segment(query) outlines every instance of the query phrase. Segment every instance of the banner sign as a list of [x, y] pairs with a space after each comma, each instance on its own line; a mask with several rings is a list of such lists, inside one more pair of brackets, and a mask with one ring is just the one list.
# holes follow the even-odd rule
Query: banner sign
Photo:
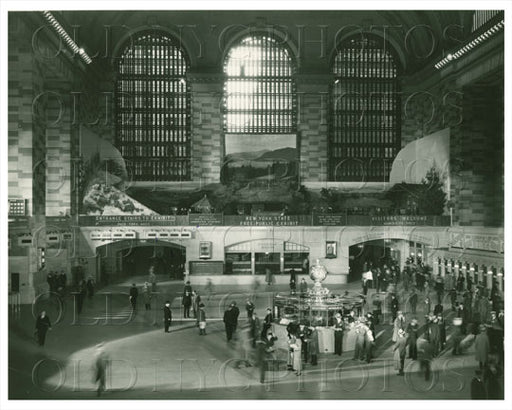
[[347, 223], [347, 218], [345, 214], [314, 214], [313, 219], [313, 225], [318, 226], [345, 226]]
[[188, 216], [189, 220], [189, 225], [198, 227], [203, 226], [219, 226], [223, 225], [223, 214], [191, 214]]
[[163, 226], [176, 225], [177, 219], [176, 215], [119, 215], [97, 216], [88, 216], [79, 216], [79, 222], [81, 226]]

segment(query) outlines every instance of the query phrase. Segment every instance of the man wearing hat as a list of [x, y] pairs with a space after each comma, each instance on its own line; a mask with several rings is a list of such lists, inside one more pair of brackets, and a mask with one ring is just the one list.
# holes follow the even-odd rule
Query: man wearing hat
[[164, 329], [165, 333], [168, 333], [169, 332], [169, 328], [171, 324], [172, 320], [172, 313], [170, 307], [170, 301], [166, 301], [165, 303], [164, 310]]
[[336, 313], [335, 317], [335, 321], [333, 326], [334, 332], [334, 344], [335, 350], [334, 354], [341, 356], [342, 352], [343, 330], [344, 332], [345, 327], [340, 313]]
[[223, 319], [225, 326], [226, 335], [228, 343], [233, 337], [233, 335], [236, 330], [239, 311], [236, 307], [236, 303], [232, 302], [229, 306], [227, 310], [225, 311]]

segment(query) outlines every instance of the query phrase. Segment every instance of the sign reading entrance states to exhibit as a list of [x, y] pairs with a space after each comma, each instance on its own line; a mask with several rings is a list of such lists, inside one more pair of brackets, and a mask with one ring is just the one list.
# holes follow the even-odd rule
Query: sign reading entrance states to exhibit
[[177, 216], [171, 215], [136, 215], [132, 216], [122, 215], [111, 215], [107, 216], [79, 216], [79, 222], [81, 226], [161, 226], [176, 225], [177, 221]]

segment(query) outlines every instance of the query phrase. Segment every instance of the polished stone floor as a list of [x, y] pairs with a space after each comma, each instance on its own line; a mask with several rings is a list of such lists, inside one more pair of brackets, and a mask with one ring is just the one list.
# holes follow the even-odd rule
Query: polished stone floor
[[[130, 281], [103, 289], [112, 293], [111, 300], [98, 293], [91, 299], [85, 299], [82, 315], [74, 317], [71, 296], [65, 296], [62, 306], [54, 299], [40, 299], [35, 310], [45, 308], [54, 323], [53, 329], [48, 333], [46, 346], [40, 348], [34, 341], [33, 333], [34, 321], [30, 307], [24, 307], [20, 315], [10, 319], [9, 334], [9, 395], [11, 399], [97, 399], [92, 368], [97, 343], [104, 342], [104, 349], [111, 362], [107, 380], [107, 391], [99, 398], [104, 399], [446, 399], [470, 399], [469, 384], [477, 366], [472, 347], [459, 356], [452, 356], [449, 348], [434, 360], [432, 380], [425, 381], [418, 362], [406, 360], [405, 376], [397, 376], [392, 359], [391, 326], [389, 322], [378, 326], [376, 330], [376, 358], [369, 364], [352, 360], [353, 352], [344, 352], [341, 357], [330, 354], [320, 354], [318, 366], [306, 365], [301, 377], [286, 371], [285, 365], [266, 373], [266, 383], [259, 382], [259, 369], [253, 366], [245, 367], [238, 359], [253, 359], [253, 352], [244, 345], [245, 301], [249, 294], [255, 300], [259, 316], [263, 317], [265, 309], [271, 302], [273, 292], [286, 289], [262, 287], [255, 293], [248, 287], [216, 287], [209, 296], [203, 288], [198, 288], [207, 307], [208, 321], [206, 336], [199, 336], [194, 321], [181, 321], [179, 298], [183, 284], [179, 282], [159, 283], [163, 301], [155, 303], [150, 311], [145, 311], [140, 297], [136, 316], [132, 316], [127, 296]], [[221, 319], [225, 306], [236, 299], [241, 311], [237, 341], [227, 343]], [[165, 299], [172, 300], [174, 320], [170, 333], [164, 333], [162, 323], [162, 304]], [[359, 290], [357, 282], [336, 289]], [[277, 350], [277, 357], [286, 361], [285, 348]], [[137, 283], [141, 283], [144, 278], [136, 278]]]

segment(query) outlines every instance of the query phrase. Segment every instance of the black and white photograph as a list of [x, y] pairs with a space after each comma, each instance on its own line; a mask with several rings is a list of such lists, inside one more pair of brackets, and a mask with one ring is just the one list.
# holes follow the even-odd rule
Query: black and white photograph
[[505, 134], [510, 132], [510, 55], [511, 37], [504, 27], [510, 8], [506, 1], [334, 2], [137, 2], [4, 1], [1, 6], [1, 106], [3, 219], [1, 233], [1, 409], [124, 408], [189, 406], [238, 407], [277, 406], [359, 408], [482, 408], [472, 400], [488, 400], [494, 410], [511, 406], [506, 291], [506, 199], [510, 186]]

